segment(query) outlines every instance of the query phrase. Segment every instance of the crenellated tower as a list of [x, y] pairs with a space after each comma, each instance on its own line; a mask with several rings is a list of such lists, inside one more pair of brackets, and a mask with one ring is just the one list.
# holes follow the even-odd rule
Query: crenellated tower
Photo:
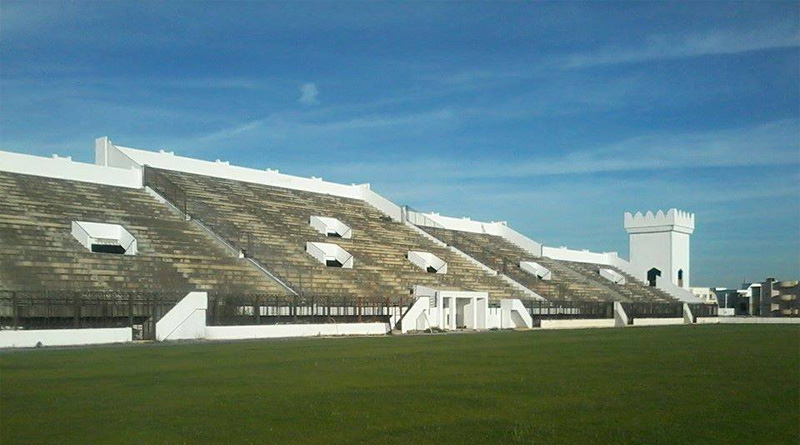
[[690, 286], [690, 237], [694, 230], [695, 224], [695, 218], [694, 214], [672, 208], [665, 213], [660, 210], [654, 214], [650, 211], [643, 215], [640, 211], [633, 214], [626, 212], [624, 216], [624, 227], [629, 235], [630, 261], [635, 268], [645, 271], [646, 278], [653, 286], [658, 279], [669, 279], [673, 284], [686, 289]]

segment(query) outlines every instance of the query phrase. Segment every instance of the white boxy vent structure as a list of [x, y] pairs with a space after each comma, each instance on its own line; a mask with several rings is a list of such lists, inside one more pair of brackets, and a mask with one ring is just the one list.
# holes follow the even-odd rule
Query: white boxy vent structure
[[336, 244], [313, 242], [307, 242], [306, 247], [306, 251], [320, 262], [328, 267], [353, 268], [354, 262], [354, 257], [348, 252]]
[[417, 251], [409, 251], [407, 254], [407, 258], [414, 264], [420, 268], [430, 273], [443, 274], [447, 273], [447, 263], [435, 255], [429, 252]]
[[520, 268], [527, 272], [532, 274], [542, 280], [552, 280], [552, 272], [547, 268], [543, 266], [538, 263], [530, 261], [520, 261]]
[[599, 275], [604, 278], [616, 284], [622, 285], [626, 284], [626, 278], [621, 274], [611, 269], [601, 268], [599, 271]]
[[336, 218], [317, 216], [310, 216], [310, 225], [315, 228], [319, 232], [329, 237], [348, 238], [352, 238], [352, 232], [351, 228]]
[[137, 251], [137, 241], [122, 225], [79, 221], [73, 221], [71, 232], [74, 237], [91, 252], [130, 255], [136, 255]]

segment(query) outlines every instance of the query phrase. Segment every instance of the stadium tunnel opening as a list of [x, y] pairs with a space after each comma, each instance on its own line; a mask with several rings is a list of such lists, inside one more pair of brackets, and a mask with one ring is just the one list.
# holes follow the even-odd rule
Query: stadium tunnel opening
[[104, 253], [124, 255], [126, 252], [125, 248], [118, 244], [93, 243], [90, 250], [94, 253]]

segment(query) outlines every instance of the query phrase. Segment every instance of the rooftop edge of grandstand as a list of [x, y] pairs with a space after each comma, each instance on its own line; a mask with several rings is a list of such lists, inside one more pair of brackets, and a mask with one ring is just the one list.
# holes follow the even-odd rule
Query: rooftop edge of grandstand
[[138, 189], [142, 187], [142, 174], [141, 167], [116, 168], [74, 161], [69, 157], [64, 157], [53, 154], [51, 158], [5, 151], [0, 151], [0, 171], [59, 179]]

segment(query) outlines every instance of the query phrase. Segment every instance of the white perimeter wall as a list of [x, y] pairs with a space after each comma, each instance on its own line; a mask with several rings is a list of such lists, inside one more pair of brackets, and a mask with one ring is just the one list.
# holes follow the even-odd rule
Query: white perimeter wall
[[0, 170], [9, 172], [76, 181], [93, 183], [130, 188], [142, 188], [142, 174], [140, 169], [128, 168], [114, 168], [85, 163], [75, 162], [69, 158], [57, 157], [50, 158], [0, 151]]
[[84, 329], [25, 330], [0, 330], [0, 348], [17, 347], [34, 347], [40, 342], [45, 346], [93, 345], [94, 344], [123, 343], [132, 341], [132, 328], [120, 328]]
[[684, 318], [633, 318], [633, 326], [651, 326], [674, 325], [682, 325], [685, 323]]
[[355, 335], [386, 335], [390, 330], [390, 325], [386, 323], [342, 323], [340, 324], [310, 324], [276, 325], [240, 326], [210, 326], [206, 328], [206, 339], [215, 340], [253, 339], [268, 338], [303, 337], [328, 336]]
[[615, 327], [615, 319], [567, 319], [563, 320], [541, 320], [541, 329], [568, 329], [591, 328], [611, 328]]
[[719, 324], [800, 324], [800, 317], [719, 317]]

